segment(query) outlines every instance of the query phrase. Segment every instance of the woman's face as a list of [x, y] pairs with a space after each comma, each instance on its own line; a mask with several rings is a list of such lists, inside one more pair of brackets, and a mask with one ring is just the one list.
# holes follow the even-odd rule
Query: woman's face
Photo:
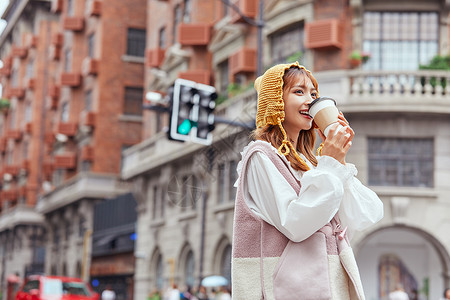
[[450, 299], [450, 289], [449, 289], [447, 291], [446, 289], [445, 297], [446, 295], [446, 299]]
[[298, 137], [299, 132], [302, 130], [308, 130], [311, 128], [313, 119], [311, 117], [308, 113], [309, 109], [309, 105], [313, 100], [317, 98], [317, 91], [310, 79], [305, 75], [301, 75], [296, 77], [290, 85], [286, 86], [283, 90], [283, 94], [285, 117], [283, 122], [283, 126], [289, 138], [295, 141]]

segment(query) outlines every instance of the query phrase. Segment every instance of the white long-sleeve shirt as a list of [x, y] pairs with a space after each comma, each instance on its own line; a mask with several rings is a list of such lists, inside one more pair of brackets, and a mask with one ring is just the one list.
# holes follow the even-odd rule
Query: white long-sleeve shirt
[[[330, 156], [323, 156], [317, 157], [318, 163], [316, 168], [303, 156], [302, 157], [311, 169], [305, 172], [295, 170], [288, 164], [290, 170], [301, 183], [301, 188], [298, 196], [295, 191], [267, 156], [260, 152], [256, 152], [249, 160], [247, 168], [247, 179], [244, 185], [244, 194], [245, 202], [254, 213], [270, 224], [274, 226], [292, 241], [299, 242], [306, 239], [330, 221], [338, 211], [342, 224], [347, 227], [350, 234], [355, 230], [362, 230], [379, 221], [383, 216], [383, 203], [373, 191], [366, 187], [356, 178], [357, 170], [353, 164], [342, 164]], [[238, 164], [238, 173], [240, 173], [242, 164]], [[280, 155], [282, 159], [288, 162], [285, 157]], [[272, 147], [277, 154], [276, 148]]]

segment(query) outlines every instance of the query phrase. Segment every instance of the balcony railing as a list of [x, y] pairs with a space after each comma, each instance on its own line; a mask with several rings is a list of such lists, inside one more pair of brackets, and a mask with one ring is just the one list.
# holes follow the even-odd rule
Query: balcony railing
[[399, 111], [404, 110], [410, 111], [415, 109], [433, 111], [437, 111], [440, 109], [430, 104], [444, 105], [450, 109], [450, 72], [435, 70], [401, 71], [392, 71], [340, 70], [338, 71], [319, 72], [314, 74], [319, 84], [320, 95], [332, 97], [336, 99], [339, 105], [345, 105], [349, 109], [356, 112], [360, 110], [367, 111], [379, 108], [386, 111], [391, 111], [395, 110]]

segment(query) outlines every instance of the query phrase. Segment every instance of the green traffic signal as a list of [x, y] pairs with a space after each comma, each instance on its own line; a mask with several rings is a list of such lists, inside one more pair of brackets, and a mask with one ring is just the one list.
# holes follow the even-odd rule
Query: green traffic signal
[[184, 119], [182, 123], [178, 126], [177, 132], [180, 134], [184, 135], [188, 135], [192, 127], [191, 121], [188, 119]]

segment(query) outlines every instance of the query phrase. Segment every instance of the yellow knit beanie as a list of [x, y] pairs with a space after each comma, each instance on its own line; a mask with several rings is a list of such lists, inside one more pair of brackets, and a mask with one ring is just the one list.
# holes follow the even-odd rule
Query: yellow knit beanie
[[257, 106], [256, 123], [257, 129], [269, 125], [278, 125], [283, 135], [283, 140], [281, 145], [278, 149], [278, 152], [282, 155], [287, 156], [292, 151], [295, 158], [309, 171], [309, 168], [302, 158], [298, 154], [289, 140], [282, 125], [285, 115], [284, 111], [283, 90], [283, 78], [285, 71], [294, 66], [304, 70], [310, 74], [309, 70], [295, 62], [296, 63], [284, 64], [279, 64], [274, 66], [269, 69], [262, 75], [257, 78], [254, 85], [258, 95]]

